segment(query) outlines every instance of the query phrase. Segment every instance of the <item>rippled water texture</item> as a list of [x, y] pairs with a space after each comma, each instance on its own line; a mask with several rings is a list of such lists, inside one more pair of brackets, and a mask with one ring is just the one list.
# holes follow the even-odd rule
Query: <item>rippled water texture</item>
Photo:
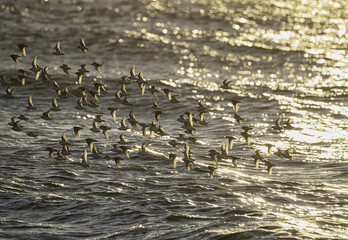
[[[0, 75], [5, 74], [7, 81], [2, 76], [0, 90], [0, 238], [25, 239], [78, 239], [82, 238], [145, 239], [347, 239], [348, 217], [347, 208], [348, 140], [348, 58], [347, 5], [345, 0], [315, 1], [306, 0], [246, 1], [111, 1], [107, 0], [18, 1], [2, 0], [0, 4]], [[164, 113], [156, 123], [162, 125], [166, 135], [145, 136], [126, 121], [129, 130], [120, 130], [122, 116], [127, 118], [133, 107], [136, 120], [149, 125], [154, 118], [153, 100], [157, 102]], [[126, 87], [131, 107], [114, 101], [116, 91], [122, 88], [121, 77], [128, 75], [133, 65], [137, 74], [141, 70], [148, 83], [143, 97], [134, 79]], [[179, 115], [191, 112], [198, 117], [199, 101], [207, 108], [205, 121], [209, 124], [194, 124], [195, 134], [184, 133], [183, 124], [178, 121]], [[212, 180], [209, 175], [214, 163], [209, 156], [209, 149], [219, 149], [229, 141], [224, 136], [235, 136], [233, 147], [228, 154], [238, 158], [236, 164], [229, 158], [219, 159]], [[85, 104], [86, 110], [79, 110], [75, 107], [84, 87], [90, 102], [96, 89], [92, 83], [103, 83], [107, 91], [100, 94], [94, 108]], [[52, 87], [55, 79], [61, 89], [68, 88], [71, 96], [56, 98], [61, 111], [51, 113], [52, 120], [42, 120], [42, 113], [50, 109], [58, 87]], [[30, 69], [34, 56], [41, 67], [48, 66], [49, 80], [37, 79]], [[56, 153], [63, 133], [71, 144], [70, 155], [59, 161]], [[111, 150], [123, 132], [128, 143], [130, 158]], [[89, 131], [97, 114], [105, 121], [97, 126], [110, 126], [108, 141], [102, 132]], [[183, 161], [185, 140], [189, 146], [195, 169], [187, 170]], [[11, 130], [11, 117], [21, 115], [28, 117], [30, 121], [20, 120], [23, 132]], [[240, 101], [238, 114], [246, 120], [239, 125], [234, 117], [236, 113], [231, 100], [237, 97]], [[100, 153], [93, 156], [86, 143], [85, 138], [94, 138]], [[280, 116], [281, 129], [289, 118], [294, 128], [279, 131], [272, 127]], [[88, 72], [79, 86], [76, 73], [83, 63]], [[171, 89], [181, 105], [169, 101], [163, 89]], [[250, 146], [241, 134], [244, 126], [250, 127]], [[257, 149], [263, 159], [256, 170], [253, 157]], [[23, 87], [18, 69], [30, 71]], [[85, 55], [78, 47], [82, 36], [89, 50]], [[81, 156], [86, 149], [89, 168], [81, 165]], [[28, 45], [26, 58], [16, 46], [21, 43]], [[61, 44], [62, 56], [52, 54], [58, 40]], [[179, 156], [175, 169], [168, 157], [170, 153]], [[65, 63], [71, 68], [69, 77], [58, 67]], [[150, 93], [149, 84], [159, 90], [158, 100]], [[94, 62], [103, 64], [100, 74], [90, 65]], [[118, 107], [115, 123], [108, 107]], [[29, 95], [37, 110], [27, 111]], [[82, 127], [80, 139], [71, 129], [76, 126]], [[5, 97], [7, 86], [15, 90], [12, 97]], [[53, 163], [50, 159], [47, 147], [55, 149]], [[10, 54], [19, 54], [18, 65], [11, 59]], [[231, 82], [226, 90], [221, 86], [224, 78]], [[119, 169], [114, 160], [115, 156], [123, 159]], [[172, 139], [179, 143], [176, 150], [169, 143]], [[266, 164], [275, 165], [270, 176]], [[147, 143], [146, 153], [140, 151], [143, 142]], [[37, 138], [28, 136], [29, 131], [38, 134]], [[274, 145], [269, 156], [267, 144]]]

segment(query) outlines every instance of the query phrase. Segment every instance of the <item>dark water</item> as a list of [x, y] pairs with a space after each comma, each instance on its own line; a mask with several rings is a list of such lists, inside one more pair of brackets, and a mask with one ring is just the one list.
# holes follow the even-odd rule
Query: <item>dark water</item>
[[[144, 239], [347, 239], [348, 215], [347, 211], [348, 141], [348, 107], [347, 6], [344, 0], [320, 1], [145, 1], [117, 1], [1, 1], [0, 8], [0, 74], [6, 74], [8, 83], [1, 82], [0, 117], [0, 237], [16, 239], [77, 239], [81, 238]], [[207, 126], [195, 126], [198, 143], [188, 140], [196, 168], [188, 172], [183, 162], [184, 140], [180, 142], [178, 151], [167, 143], [185, 132], [178, 120], [179, 115], [188, 112], [197, 113], [198, 99], [209, 109], [206, 118]], [[143, 137], [140, 131], [132, 128], [126, 131], [118, 130], [122, 116], [127, 116], [133, 106], [136, 119], [140, 122], [150, 123], [154, 117], [152, 106], [154, 99], [165, 113], [159, 120], [167, 136]], [[115, 92], [121, 88], [121, 77], [128, 74], [134, 64], [137, 73], [142, 70], [145, 78], [160, 91], [157, 101], [147, 88], [144, 97], [134, 81], [126, 87], [132, 107], [113, 102]], [[75, 73], [81, 64], [88, 64], [89, 73], [83, 78], [82, 86], [95, 91], [92, 82], [105, 83], [107, 92], [99, 95], [98, 107], [81, 110], [75, 108], [80, 91]], [[209, 166], [213, 165], [207, 153], [212, 148], [220, 149], [221, 143], [227, 143], [226, 135], [237, 137], [230, 154], [239, 158], [237, 168], [228, 160], [220, 160], [213, 181], [209, 176]], [[35, 55], [41, 67], [47, 66], [52, 80], [35, 80], [31, 71], [24, 87], [18, 80], [18, 68], [29, 70]], [[51, 101], [57, 95], [51, 82], [54, 78], [62, 88], [68, 87], [72, 95], [67, 98], [57, 98], [61, 111], [51, 113], [52, 121], [40, 119], [42, 113], [52, 107]], [[59, 148], [62, 132], [72, 144], [70, 155], [63, 160], [50, 160], [46, 147]], [[80, 165], [82, 152], [88, 148], [84, 138], [95, 138], [102, 156], [96, 160], [88, 150], [89, 169]], [[123, 131], [131, 149], [129, 158], [110, 150]], [[93, 120], [99, 113], [105, 121], [102, 125], [111, 126], [108, 141], [102, 134], [90, 131]], [[268, 175], [266, 167], [262, 162], [257, 171], [252, 157], [257, 149], [275, 166], [272, 175]], [[294, 129], [278, 132], [271, 129], [279, 115], [285, 120], [291, 119]], [[238, 95], [241, 100], [239, 114], [247, 120], [239, 126], [233, 117], [235, 112], [230, 99]], [[22, 133], [11, 130], [10, 118], [22, 114], [29, 118], [28, 122], [21, 120]], [[166, 87], [178, 95], [181, 105], [170, 103], [163, 91]], [[250, 147], [240, 134], [242, 125], [252, 127]], [[273, 155], [277, 148], [289, 151], [294, 160]], [[84, 55], [77, 47], [82, 36], [90, 50]], [[168, 153], [178, 154], [179, 158], [176, 170], [168, 159]], [[52, 55], [58, 39], [65, 56]], [[113, 122], [108, 107], [118, 107], [117, 122]], [[27, 44], [27, 57], [22, 56], [17, 46], [20, 42]], [[38, 109], [30, 112], [26, 109], [29, 95]], [[71, 67], [70, 76], [65, 75], [59, 66], [64, 63]], [[220, 87], [225, 78], [231, 80], [231, 89], [225, 90]], [[103, 63], [101, 75], [90, 64], [94, 62]], [[78, 139], [71, 129], [75, 126], [84, 127]], [[7, 86], [15, 89], [12, 98], [4, 97]], [[150, 151], [143, 155], [139, 150], [145, 140]], [[120, 169], [112, 159], [116, 156], [124, 158]], [[18, 65], [10, 58], [11, 53], [21, 55]], [[268, 156], [266, 144], [275, 144], [272, 155]], [[27, 136], [31, 130], [39, 135], [37, 139]]]

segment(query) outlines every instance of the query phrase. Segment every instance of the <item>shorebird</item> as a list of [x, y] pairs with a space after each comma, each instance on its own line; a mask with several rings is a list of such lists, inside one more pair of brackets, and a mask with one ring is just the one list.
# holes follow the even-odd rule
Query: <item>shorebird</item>
[[113, 158], [115, 159], [114, 160], [117, 167], [120, 168], [120, 166], [123, 160], [123, 158], [117, 156]]
[[213, 180], [214, 176], [214, 174], [216, 171], [217, 167], [215, 166], [208, 166], [209, 174], [211, 180]]
[[102, 119], [102, 115], [101, 114], [97, 114], [99, 115], [96, 115], [94, 120], [99, 123], [104, 122], [106, 121]]
[[25, 117], [24, 115], [20, 114], [18, 117], [18, 119], [25, 121], [29, 121], [29, 118]]
[[152, 106], [152, 110], [153, 109], [156, 111], [162, 111], [162, 107], [161, 109], [156, 101], [154, 101]]
[[280, 116], [275, 122], [275, 126], [272, 126], [272, 129], [276, 129], [274, 130], [281, 132], [285, 129], [284, 128], [280, 126], [281, 118], [283, 117]]
[[59, 55], [64, 55], [64, 54], [61, 50], [60, 45], [60, 41], [57, 41], [55, 48], [55, 52], [52, 54]]
[[134, 80], [138, 79], [137, 78], [135, 74], [135, 66], [133, 66], [130, 71], [130, 74], [129, 79]]
[[153, 87], [152, 84], [149, 88], [149, 90], [153, 96], [157, 99], [158, 99], [157, 93], [160, 91], [156, 89], [154, 85]]
[[217, 149], [210, 149], [209, 152], [209, 156], [211, 159], [214, 165], [217, 165], [219, 155], [220, 155]]
[[25, 44], [19, 44], [17, 45], [18, 47], [22, 52], [23, 56], [26, 56], [26, 48], [29, 46]]
[[128, 122], [131, 124], [134, 129], [136, 129], [140, 130], [139, 125], [138, 126], [139, 122], [135, 119], [134, 113], [134, 109], [133, 107], [129, 114]]
[[267, 171], [269, 175], [272, 175], [272, 171], [273, 167], [277, 166], [276, 165], [270, 162], [266, 159], [263, 159], [264, 162], [267, 167]]
[[177, 156], [176, 154], [170, 153], [168, 157], [169, 161], [170, 161], [174, 164], [173, 165], [174, 170], [176, 168]]
[[84, 167], [90, 167], [90, 166], [87, 161], [87, 151], [85, 148], [84, 152], [81, 157], [82, 158], [81, 165]]
[[251, 135], [247, 133], [243, 132], [240, 134], [245, 138], [247, 145], [251, 146], [249, 145], [251, 144], [250, 139]]
[[289, 129], [293, 129], [296, 128], [291, 125], [291, 119], [287, 119], [286, 124], [284, 127], [284, 129], [288, 129], [289, 131]]
[[39, 135], [33, 132], [28, 132], [27, 135], [31, 137], [38, 138]]
[[12, 54], [10, 55], [14, 62], [15, 61], [18, 65], [19, 63], [18, 57], [19, 59], [20, 57], [20, 56], [16, 54]]
[[73, 128], [74, 134], [78, 136], [79, 139], [80, 137], [80, 133], [83, 128], [81, 127], [76, 126], [74, 127]]
[[283, 157], [289, 159], [289, 160], [293, 160], [293, 158], [290, 153], [290, 149], [288, 149], [284, 151], [282, 155]]
[[94, 120], [93, 123], [93, 127], [89, 129], [92, 131], [95, 132], [100, 132], [100, 130], [98, 128], [98, 122]]
[[111, 128], [107, 126], [100, 126], [100, 129], [102, 129], [103, 133], [107, 140], [109, 140], [109, 136], [108, 135], [107, 130], [111, 130]]
[[125, 145], [123, 144], [127, 144], [127, 142], [124, 137], [125, 133], [122, 133], [119, 137], [120, 141], [119, 139], [118, 144]]
[[83, 104], [83, 97], [80, 97], [77, 101], [77, 106], [74, 107], [78, 110], [86, 110], [86, 109]]
[[50, 147], [46, 147], [45, 150], [47, 150], [49, 152], [49, 156], [52, 163], [54, 160], [54, 155], [55, 149], [54, 149]]
[[65, 133], [62, 133], [61, 139], [60, 143], [63, 145], [71, 145], [67, 140]]
[[235, 111], [235, 113], [238, 113], [239, 109], [239, 103], [241, 102], [239, 98], [235, 97], [231, 99], [232, 105]]
[[239, 125], [244, 121], [246, 120], [240, 116], [236, 113], [235, 113], [234, 117]]
[[167, 88], [165, 89], [163, 89], [163, 90], [167, 97], [170, 102], [172, 99], [171, 93], [173, 92], [173, 91]]
[[43, 113], [41, 117], [42, 119], [47, 120], [52, 120], [52, 117], [51, 119], [50, 115], [52, 111], [50, 108], [49, 110]]
[[68, 75], [69, 75], [71, 74], [67, 71], [71, 70], [71, 69], [68, 65], [64, 64], [60, 66], [59, 66], [64, 72], [65, 73]]
[[178, 150], [179, 150], [179, 147], [177, 146], [179, 143], [173, 139], [168, 142], [168, 143], [174, 148]]
[[114, 122], [116, 122], [116, 111], [117, 111], [121, 110], [118, 108], [110, 107], [106, 108], [111, 112], [111, 116], [112, 116]]
[[90, 65], [94, 66], [97, 71], [101, 74], [102, 74], [101, 68], [103, 65], [95, 62]]
[[126, 124], [126, 118], [124, 115], [121, 121], [121, 127], [120, 125], [119, 130], [123, 130], [122, 131], [129, 129], [128, 128]]
[[12, 90], [10, 87], [7, 87], [6, 90], [6, 95], [4, 96], [8, 97], [12, 97], [13, 96], [13, 92], [15, 91], [14, 87]]
[[54, 111], [61, 111], [60, 107], [59, 109], [60, 106], [58, 106], [57, 99], [55, 96], [54, 99], [52, 101], [52, 106], [51, 110]]
[[234, 140], [236, 139], [236, 138], [232, 136], [225, 136], [226, 139], [227, 137], [229, 144], [228, 144], [230, 151], [233, 147]]
[[221, 87], [223, 89], [230, 89], [230, 88], [229, 84], [233, 81], [228, 81], [227, 77], [226, 79], [223, 80]]
[[85, 139], [87, 144], [88, 144], [89, 147], [91, 152], [93, 151], [93, 146], [95, 142], [98, 142], [96, 140], [91, 138], [86, 138], [88, 139]]
[[29, 96], [28, 101], [28, 105], [27, 109], [30, 111], [38, 109], [33, 105], [32, 97], [30, 96]]
[[147, 81], [144, 79], [143, 74], [141, 70], [138, 75], [138, 77], [137, 82], [140, 83], [145, 83], [146, 85]]
[[155, 133], [157, 132], [158, 128], [154, 119], [153, 118], [152, 122], [149, 127], [150, 134], [150, 138], [153, 138]]
[[138, 84], [141, 91], [141, 96], [144, 96], [146, 88], [146, 83], [143, 83], [142, 82], [138, 83]]
[[83, 38], [80, 39], [80, 45], [76, 48], [79, 48], [82, 52], [86, 54], [87, 52], [87, 50], [89, 50], [86, 46], [85, 42]]
[[200, 113], [204, 113], [208, 111], [208, 108], [204, 106], [203, 102], [200, 100], [199, 99], [198, 104], [197, 111]]
[[273, 146], [274, 148], [274, 145], [269, 143], [268, 143], [264, 145], [268, 147], [267, 148], [268, 155], [271, 155], [271, 150]]

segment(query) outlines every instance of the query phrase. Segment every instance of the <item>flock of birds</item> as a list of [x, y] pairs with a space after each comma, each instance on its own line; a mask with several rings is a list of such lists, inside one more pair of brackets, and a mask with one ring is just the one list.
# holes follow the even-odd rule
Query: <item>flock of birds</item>
[[[97, 144], [98, 140], [94, 138], [85, 138], [87, 146], [81, 150], [82, 154], [80, 164], [85, 167], [91, 167], [87, 159], [90, 151], [93, 158], [100, 159], [113, 160], [118, 168], [125, 159], [131, 157], [129, 151], [134, 149], [125, 138], [125, 131], [138, 131], [146, 138], [167, 136], [166, 141], [174, 150], [162, 156], [171, 162], [176, 169], [177, 161], [183, 161], [187, 170], [194, 169], [197, 162], [193, 156], [189, 141], [195, 142], [195, 132], [199, 127], [211, 124], [205, 119], [210, 110], [199, 99], [196, 113], [186, 111], [176, 120], [181, 123], [184, 133], [180, 133], [178, 137], [168, 136], [160, 122], [160, 117], [166, 114], [157, 102], [158, 95], [162, 90], [170, 104], [180, 105], [181, 103], [174, 91], [168, 88], [160, 89], [144, 78], [142, 71], [137, 74], [133, 65], [128, 76], [121, 77], [119, 81], [121, 88], [116, 91], [113, 105], [107, 108], [116, 124], [116, 113], [120, 110], [114, 103], [126, 106], [129, 110], [129, 117], [123, 116], [118, 128], [122, 132], [117, 143], [113, 144], [109, 154], [105, 154], [100, 151]], [[7, 85], [5, 97], [10, 98], [14, 96], [14, 89], [10, 85], [14, 83], [25, 86], [29, 79], [41, 79], [46, 83], [52, 84], [56, 94], [53, 99], [51, 108], [42, 113], [41, 119], [48, 121], [54, 120], [50, 113], [62, 111], [61, 107], [58, 103], [59, 98], [74, 97], [67, 86], [61, 87], [48, 71], [48, 66], [41, 68], [38, 63], [36, 55], [32, 62], [32, 67], [28, 70], [18, 69], [18, 78], [7, 79], [5, 74], [1, 74], [1, 85]], [[82, 85], [84, 76], [90, 72], [87, 68], [88, 64], [84, 64], [76, 71], [78, 87], [76, 108], [79, 112], [98, 107], [98, 102], [106, 91], [107, 86], [101, 82], [94, 81], [92, 85]], [[143, 97], [147, 89], [153, 95], [154, 100], [152, 106], [154, 115], [151, 123], [140, 122], [136, 119], [133, 105], [129, 100], [128, 86], [137, 84]], [[212, 180], [220, 161], [232, 162], [233, 167], [238, 167], [237, 162], [239, 158], [229, 153], [236, 137], [232, 136], [225, 136], [226, 140], [222, 141], [220, 150], [214, 148], [209, 150], [206, 156], [211, 160], [211, 164], [206, 164], [205, 169]], [[87, 130], [79, 126], [74, 126], [72, 129], [77, 138], [81, 138], [81, 132], [90, 131], [97, 134], [101, 132], [107, 140], [111, 141], [108, 133], [113, 127], [102, 125], [104, 115], [99, 114], [94, 117], [91, 128]], [[52, 162], [59, 161], [67, 158], [71, 153], [71, 147], [73, 143], [69, 142], [64, 132], [61, 139], [59, 148], [45, 147]], [[241, 98], [234, 96], [231, 100], [234, 111], [234, 118], [242, 130], [241, 134], [245, 139], [245, 144], [252, 146], [250, 132], [253, 128], [243, 124], [246, 120], [238, 114]], [[41, 137], [34, 131], [25, 131], [21, 121], [30, 121], [25, 115], [12, 116], [9, 124], [14, 132], [24, 132], [29, 136], [35, 138]], [[254, 159], [255, 166], [258, 170], [260, 162], [265, 165], [269, 175], [273, 174], [272, 169], [276, 166], [262, 155], [260, 149], [254, 149], [255, 153], [250, 157]], [[288, 129], [293, 129], [289, 118], [283, 126], [280, 116], [271, 128], [276, 132], [282, 132]], [[10, 55], [14, 62], [20, 65], [20, 59], [26, 56], [27, 44], [18, 44], [21, 55], [14, 54]], [[273, 153], [282, 158], [293, 160], [290, 149], [284, 150], [279, 150]], [[32, 96], [28, 96], [27, 111], [39, 111]], [[89, 49], [82, 37], [77, 48], [87, 55]], [[230, 82], [226, 78], [219, 87], [224, 91], [231, 89]], [[53, 53], [58, 56], [64, 55], [58, 40]], [[138, 152], [143, 153], [155, 152], [148, 149], [146, 139]], [[102, 64], [95, 62], [91, 64], [99, 74], [102, 74]], [[60, 68], [67, 76], [71, 68], [63, 63]], [[272, 153], [273, 144], [266, 144], [270, 156]]]

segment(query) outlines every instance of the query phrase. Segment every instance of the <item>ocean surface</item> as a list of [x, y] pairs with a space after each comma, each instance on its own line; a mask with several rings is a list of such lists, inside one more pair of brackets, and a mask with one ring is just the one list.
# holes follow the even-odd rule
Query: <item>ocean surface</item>
[[[0, 5], [0, 124], [0, 239], [348, 239], [348, 9], [346, 0], [315, 1], [307, 0], [241, 0], [184, 0], [138, 0], [134, 1], [102, 0], [13, 1], [1, 0]], [[149, 124], [153, 121], [163, 127], [165, 134], [158, 132], [151, 138], [148, 127], [145, 137], [126, 120], [127, 130], [120, 130], [122, 117], [128, 118], [132, 108], [137, 122]], [[136, 76], [141, 71], [147, 83], [143, 97], [136, 79], [130, 79], [126, 85], [128, 105], [123, 98], [116, 102], [115, 93], [122, 88], [122, 76], [129, 76], [134, 65]], [[228, 156], [218, 160], [212, 180], [209, 173], [215, 168], [208, 151], [216, 148], [221, 155], [221, 147], [228, 144], [227, 135], [236, 138], [228, 154], [237, 158], [237, 165]], [[196, 129], [193, 134], [185, 133], [184, 124], [178, 121], [180, 115], [198, 117], [198, 111], [205, 112], [205, 121], [187, 125]], [[71, 146], [69, 154], [60, 159], [57, 154], [63, 132]], [[102, 133], [89, 130], [99, 114], [104, 121], [97, 126], [108, 126], [109, 141]], [[186, 169], [184, 152], [186, 141], [190, 149], [194, 169]], [[37, 79], [30, 69], [35, 55], [40, 68], [48, 67]], [[50, 112], [51, 121], [42, 119], [42, 114], [52, 108], [52, 100], [56, 97], [60, 110]], [[23, 115], [30, 120], [20, 120], [20, 131], [12, 130], [11, 117]], [[89, 104], [84, 103], [85, 110], [75, 108], [82, 93], [84, 87]], [[100, 154], [92, 154], [85, 138], [95, 139]], [[114, 143], [128, 147], [130, 157], [113, 150]], [[76, 73], [83, 63], [88, 71], [79, 85]], [[234, 117], [236, 110], [231, 102], [240, 101], [238, 115], [244, 119], [239, 125]], [[170, 102], [163, 89], [171, 89], [179, 103]], [[243, 127], [250, 127], [250, 146], [242, 134]], [[162, 110], [159, 121], [155, 120], [154, 100]], [[93, 83], [102, 84], [106, 88], [92, 101], [97, 90]], [[257, 149], [262, 158], [257, 170], [254, 161]], [[88, 49], [85, 54], [78, 48], [82, 37]], [[81, 157], [86, 149], [89, 167], [83, 166]], [[177, 154], [176, 169], [169, 159], [169, 154]], [[71, 68], [69, 76], [59, 67], [65, 63]], [[58, 96], [57, 89], [64, 91], [67, 86], [70, 96]], [[91, 65], [93, 61], [102, 64], [101, 74]], [[54, 55], [57, 40], [64, 55]], [[29, 95], [37, 110], [27, 110]], [[72, 131], [75, 126], [82, 127], [80, 139]], [[114, 122], [109, 107], [119, 108]], [[25, 57], [16, 44], [27, 44]], [[157, 100], [150, 92], [150, 85], [158, 89]], [[48, 147], [54, 149], [54, 160], [50, 159]], [[117, 143], [122, 132], [127, 143]], [[7, 87], [14, 90], [12, 96], [6, 96]], [[18, 64], [11, 58], [11, 54], [18, 54]], [[275, 165], [269, 175], [266, 164]], [[145, 152], [140, 150], [144, 141], [148, 145]], [[115, 162], [115, 158], [122, 159], [119, 169]], [[223, 87], [223, 79], [231, 81], [227, 87]], [[170, 145], [169, 141], [177, 141], [177, 149]], [[288, 119], [294, 128], [284, 127]], [[274, 145], [269, 156], [267, 144]], [[28, 71], [24, 77], [17, 69]], [[280, 122], [278, 130], [275, 123], [278, 118]], [[31, 131], [38, 137], [27, 136]]]

